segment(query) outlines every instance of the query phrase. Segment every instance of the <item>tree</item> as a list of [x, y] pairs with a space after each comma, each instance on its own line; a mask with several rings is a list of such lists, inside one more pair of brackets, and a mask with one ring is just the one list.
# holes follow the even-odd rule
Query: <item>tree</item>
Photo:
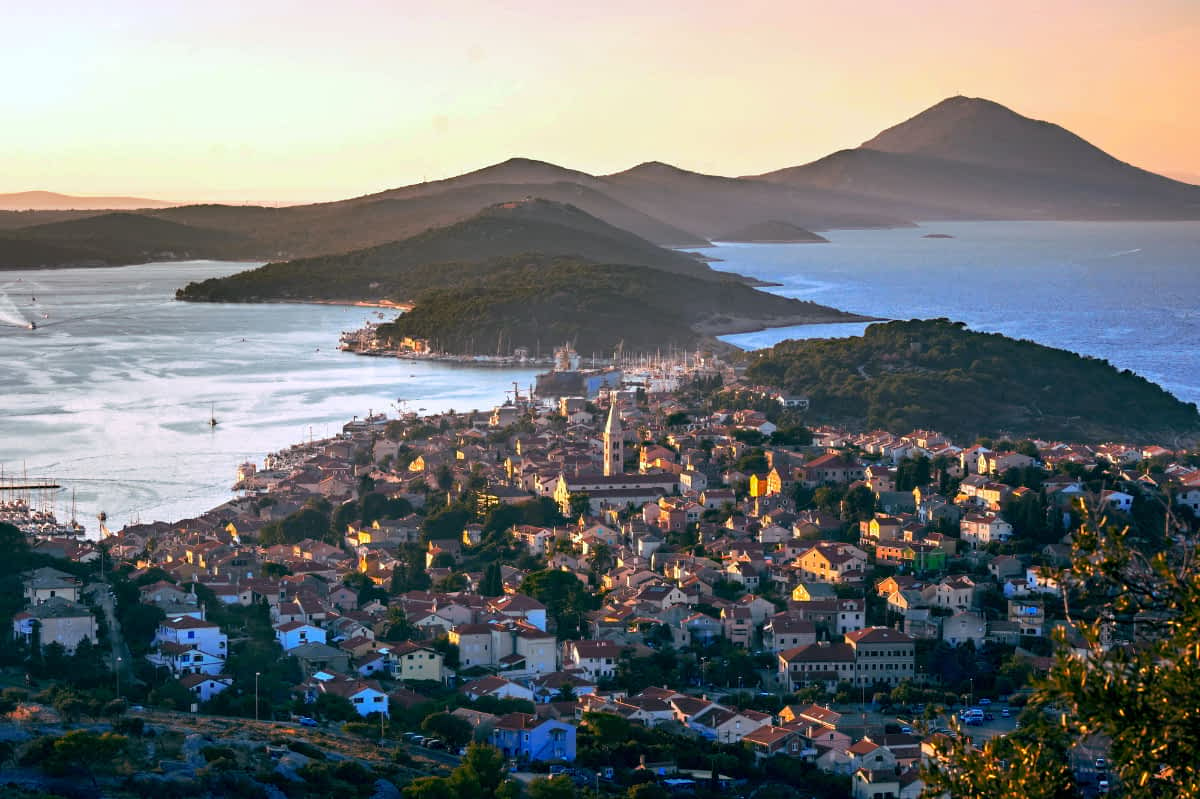
[[876, 507], [876, 498], [874, 492], [862, 483], [848, 490], [841, 501], [841, 516], [844, 521], [853, 522], [868, 520], [873, 517]]
[[[1064, 609], [1068, 623], [1087, 646], [1087, 657], [1076, 657], [1063, 634], [1058, 635], [1055, 658], [1047, 676], [1038, 682], [1016, 733], [989, 741], [977, 752], [960, 740], [948, 748], [946, 766], [932, 765], [925, 778], [931, 792], [946, 791], [956, 797], [1012, 796], [1045, 797], [1075, 796], [1078, 790], [1069, 767], [1069, 748], [1077, 742], [1094, 736], [1109, 740], [1108, 758], [1125, 795], [1137, 799], [1164, 796], [1200, 798], [1200, 738], [1196, 734], [1195, 708], [1200, 706], [1200, 652], [1194, 631], [1200, 627], [1200, 570], [1191, 554], [1191, 545], [1146, 549], [1137, 545], [1128, 528], [1116, 529], [1089, 518], [1076, 536], [1071, 568], [1060, 575], [1065, 590]], [[1125, 645], [1108, 646], [1110, 636], [1123, 641]]]
[[588, 494], [580, 492], [570, 493], [569, 500], [570, 517], [575, 518], [585, 517], [591, 513], [591, 500]]
[[446, 778], [438, 777], [423, 777], [414, 780], [403, 788], [404, 799], [464, 799], [456, 795], [449, 782]]
[[568, 776], [559, 776], [535, 779], [529, 783], [526, 792], [529, 799], [573, 799], [576, 795], [576, 789], [574, 783]]
[[50, 769], [67, 773], [73, 766], [82, 769], [92, 782], [93, 787], [97, 786], [96, 769], [102, 766], [111, 764], [125, 749], [128, 739], [123, 736], [110, 733], [100, 733], [84, 730], [77, 730], [68, 733], [54, 740], [46, 764]]
[[497, 748], [488, 745], [473, 743], [468, 749], [459, 767], [454, 772], [462, 771], [466, 777], [474, 779], [480, 787], [484, 798], [491, 799], [507, 776], [504, 756]]
[[548, 615], [555, 620], [558, 637], [564, 639], [578, 634], [582, 624], [583, 614], [597, 606], [598, 600], [576, 576], [568, 572], [555, 570], [543, 570], [529, 575], [521, 584], [520, 593], [533, 597], [546, 606]]
[[491, 562], [486, 568], [480, 586], [480, 594], [485, 597], [495, 597], [500, 596], [504, 593], [503, 588], [502, 574], [499, 562]]
[[440, 738], [455, 749], [465, 745], [471, 741], [473, 730], [471, 724], [465, 720], [450, 713], [440, 712], [425, 717], [421, 724], [421, 729], [430, 735]]

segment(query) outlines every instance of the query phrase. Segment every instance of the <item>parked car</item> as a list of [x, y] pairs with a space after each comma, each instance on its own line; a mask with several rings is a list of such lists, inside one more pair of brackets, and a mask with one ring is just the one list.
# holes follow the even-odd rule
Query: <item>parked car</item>
[[1001, 718], [1010, 718], [1010, 711], [1008, 707], [1001, 708]]
[[434, 738], [432, 739], [428, 739], [425, 744], [426, 748], [437, 750], [442, 750], [446, 749], [445, 744], [439, 739]]
[[1095, 760], [1095, 767], [1097, 771], [1106, 771], [1108, 766], [1106, 758], [1102, 756], [1098, 756]]
[[1102, 793], [1107, 793], [1110, 788], [1109, 780], [1106, 778], [1101, 778], [1098, 783], [1098, 790]]
[[306, 716], [302, 716], [298, 718], [298, 722], [301, 726], [310, 727], [318, 727], [318, 722], [314, 718]]
[[979, 699], [977, 704], [981, 706], [986, 706], [992, 703], [991, 699], [985, 697]]

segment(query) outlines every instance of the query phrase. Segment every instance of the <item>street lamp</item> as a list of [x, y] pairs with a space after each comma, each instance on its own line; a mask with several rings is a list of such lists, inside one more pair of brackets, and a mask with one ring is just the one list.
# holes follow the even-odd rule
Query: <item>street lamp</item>
[[119, 701], [121, 697], [120, 688], [120, 671], [123, 658], [119, 656], [117, 656], [114, 670], [116, 683], [116, 697]]
[[258, 672], [255, 672], [255, 721], [259, 722], [259, 679], [262, 673]]

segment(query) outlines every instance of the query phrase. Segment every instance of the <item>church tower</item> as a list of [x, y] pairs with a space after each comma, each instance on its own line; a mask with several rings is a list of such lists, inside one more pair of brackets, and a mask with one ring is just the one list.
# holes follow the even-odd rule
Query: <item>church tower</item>
[[604, 463], [604, 476], [610, 476], [621, 475], [624, 471], [623, 440], [623, 431], [620, 420], [618, 403], [615, 396], [611, 402], [609, 414], [603, 435]]

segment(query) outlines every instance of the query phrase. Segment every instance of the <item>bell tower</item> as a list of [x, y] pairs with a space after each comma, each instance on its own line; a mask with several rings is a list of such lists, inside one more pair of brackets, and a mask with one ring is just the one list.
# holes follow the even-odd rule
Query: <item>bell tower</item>
[[603, 435], [604, 463], [604, 476], [621, 475], [624, 470], [623, 441], [623, 429], [621, 425], [617, 399], [613, 397], [610, 407], [609, 414]]

